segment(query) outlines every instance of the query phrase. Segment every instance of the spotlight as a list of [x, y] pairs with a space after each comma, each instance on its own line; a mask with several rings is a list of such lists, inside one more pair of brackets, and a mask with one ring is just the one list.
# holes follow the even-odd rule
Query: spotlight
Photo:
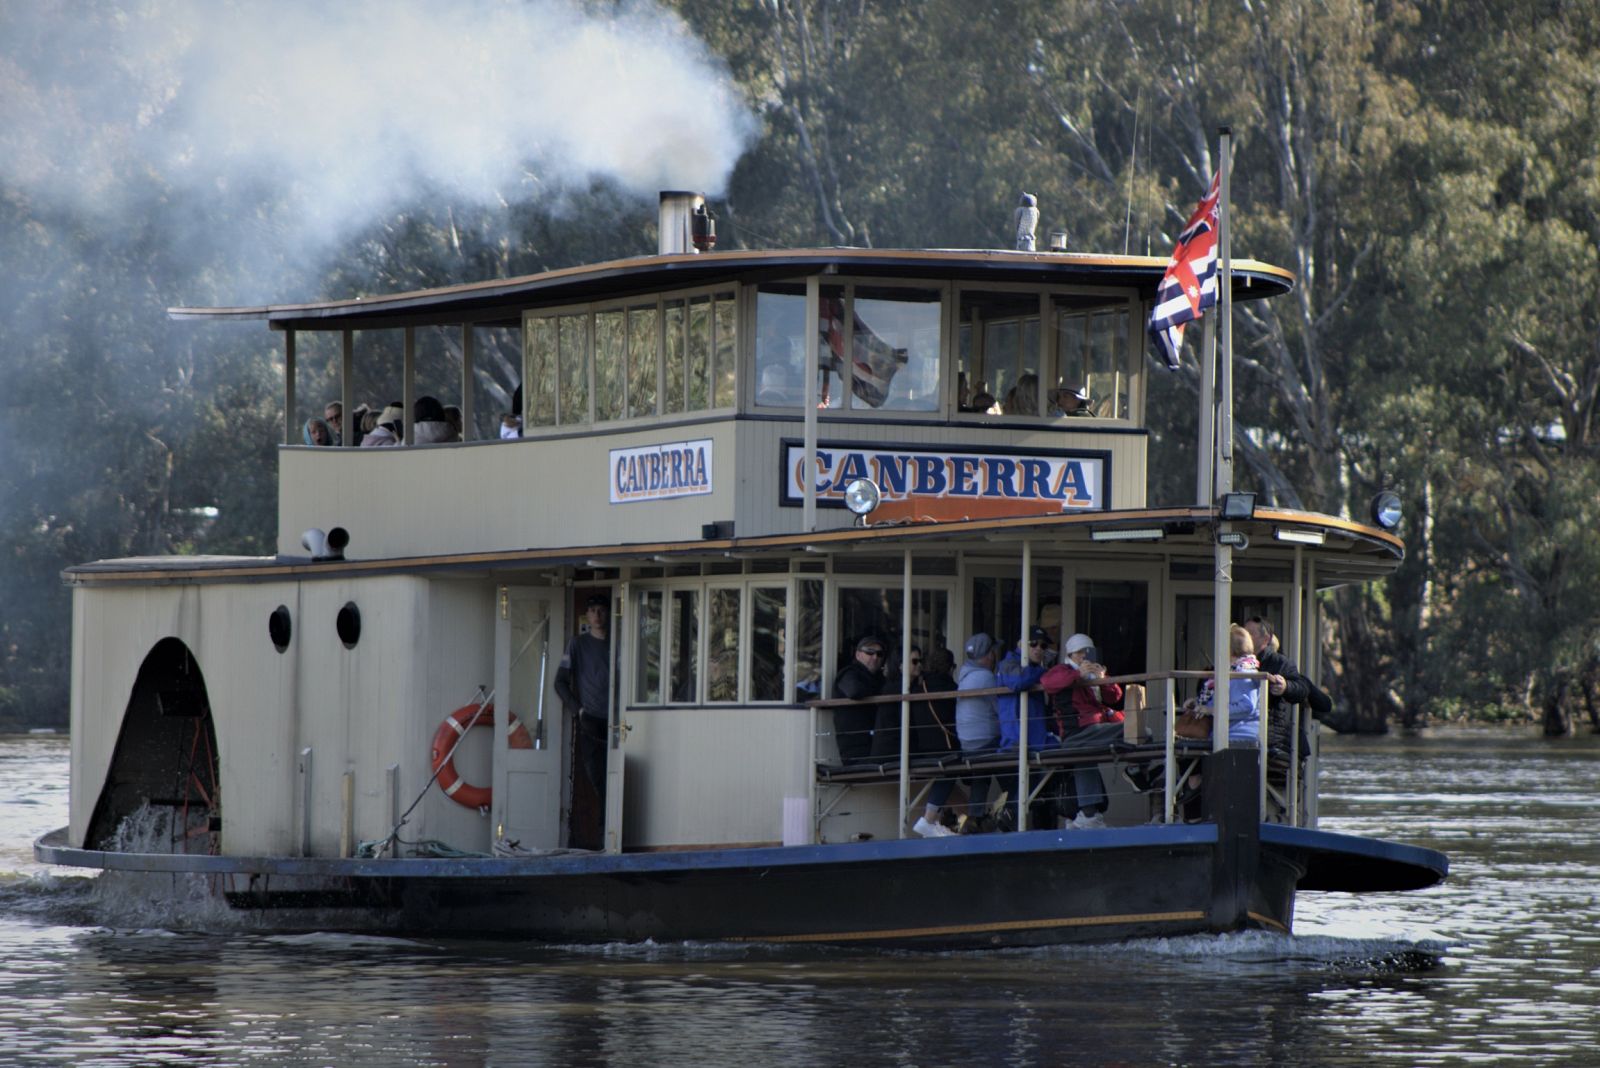
[[1398, 495], [1391, 491], [1382, 491], [1374, 498], [1371, 508], [1372, 516], [1377, 525], [1386, 530], [1393, 530], [1398, 526], [1402, 518], [1402, 509], [1401, 500]]
[[1255, 494], [1251, 492], [1231, 492], [1221, 496], [1219, 501], [1220, 519], [1224, 521], [1248, 520], [1253, 518], [1255, 509]]
[[881, 499], [880, 489], [871, 479], [854, 479], [845, 488], [843, 497], [846, 507], [857, 516], [865, 517], [877, 508]]

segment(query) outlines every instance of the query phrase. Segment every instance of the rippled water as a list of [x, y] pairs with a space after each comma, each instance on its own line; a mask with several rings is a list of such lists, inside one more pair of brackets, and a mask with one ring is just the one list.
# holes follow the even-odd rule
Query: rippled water
[[1324, 827], [1426, 844], [1450, 853], [1453, 875], [1443, 886], [1419, 893], [1360, 898], [1302, 894], [1295, 937], [1261, 934], [996, 954], [925, 954], [705, 945], [583, 949], [322, 935], [184, 934], [126, 924], [139, 905], [119, 896], [113, 928], [95, 881], [32, 863], [31, 838], [66, 821], [66, 740], [0, 737], [0, 1063], [409, 1065], [730, 1064], [1440, 1064], [1594, 1064], [1600, 1056], [1600, 738], [1550, 741], [1495, 732], [1451, 732], [1424, 739], [1339, 740], [1329, 747], [1323, 797]]

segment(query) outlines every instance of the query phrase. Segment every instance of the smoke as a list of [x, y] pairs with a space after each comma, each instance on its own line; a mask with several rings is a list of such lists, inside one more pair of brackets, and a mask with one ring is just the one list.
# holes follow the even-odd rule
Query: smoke
[[688, 188], [717, 194], [757, 128], [720, 61], [673, 14], [646, 2], [596, 5], [570, 0], [460, 0], [453, 2], [266, 0], [132, 0], [125, 4], [60, 5], [0, 0], [0, 181], [35, 205], [114, 224], [155, 207], [172, 219], [232, 219], [257, 246], [253, 254], [263, 263], [282, 258], [303, 270], [371, 221], [425, 196], [490, 207], [536, 200], [553, 203], [597, 180], [644, 199], [660, 188]]

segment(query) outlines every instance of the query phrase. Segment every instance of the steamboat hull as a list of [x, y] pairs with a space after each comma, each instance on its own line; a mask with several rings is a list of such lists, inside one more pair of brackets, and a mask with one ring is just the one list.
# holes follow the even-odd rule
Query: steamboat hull
[[1291, 930], [1295, 891], [1313, 869], [1322, 873], [1320, 888], [1339, 889], [1340, 872], [1363, 888], [1413, 888], [1443, 879], [1445, 858], [1429, 850], [1289, 828], [1269, 828], [1246, 871], [1232, 859], [1237, 843], [1208, 823], [1089, 831], [1045, 831], [977, 838], [618, 855], [569, 854], [532, 858], [454, 858], [398, 860], [259, 858], [97, 852], [64, 846], [58, 832], [36, 842], [35, 853], [44, 863], [206, 876], [251, 923], [279, 930], [344, 929], [424, 936], [507, 938], [563, 943], [726, 941], [977, 949], [1114, 941], [1249, 929]]

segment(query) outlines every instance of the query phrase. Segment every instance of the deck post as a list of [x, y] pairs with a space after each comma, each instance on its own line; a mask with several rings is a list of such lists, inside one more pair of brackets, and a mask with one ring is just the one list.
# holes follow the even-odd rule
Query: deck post
[[911, 703], [909, 699], [909, 664], [912, 641], [913, 611], [912, 585], [913, 565], [911, 550], [907, 549], [903, 554], [901, 668], [902, 691], [907, 697], [900, 702], [900, 737], [898, 802], [899, 812], [899, 837], [906, 837], [908, 832], [910, 778], [909, 773], [911, 714]]
[[469, 321], [461, 324], [462, 370], [461, 381], [462, 442], [474, 440], [475, 412], [473, 383], [475, 359], [475, 336], [474, 324]]
[[415, 327], [407, 325], [403, 331], [403, 388], [402, 443], [407, 446], [413, 445], [413, 416], [415, 400], [416, 345]]
[[1164, 823], [1174, 823], [1174, 814], [1176, 787], [1176, 769], [1175, 720], [1177, 712], [1176, 697], [1176, 679], [1169, 674], [1165, 681], [1166, 701], [1165, 732], [1164, 799]]
[[284, 442], [287, 446], [297, 444], [295, 435], [297, 402], [296, 395], [296, 331], [287, 328], [284, 332], [285, 416], [285, 433]]
[[[1031, 712], [1030, 699], [1032, 695], [1024, 691], [1017, 694], [1018, 733], [1017, 804], [1016, 828], [1019, 832], [1029, 830], [1028, 815], [1030, 796], [1028, 769], [1028, 723]], [[1033, 601], [1032, 567], [1032, 541], [1024, 538], [1022, 544], [1022, 573], [1020, 593], [1020, 635], [1017, 652], [1020, 666], [1024, 671], [1029, 663], [1027, 652], [1031, 610]]]
[[820, 317], [820, 277], [812, 273], [806, 279], [804, 342], [804, 358], [806, 381], [804, 396], [804, 455], [802, 471], [802, 530], [807, 533], [815, 531], [817, 526], [816, 505], [816, 469], [818, 428], [817, 407], [819, 400], [819, 351], [818, 324]]
[[354, 421], [354, 374], [353, 329], [342, 330], [341, 349], [340, 400], [342, 413], [341, 428], [341, 445], [345, 447], [359, 446], [361, 435], [360, 427]]

